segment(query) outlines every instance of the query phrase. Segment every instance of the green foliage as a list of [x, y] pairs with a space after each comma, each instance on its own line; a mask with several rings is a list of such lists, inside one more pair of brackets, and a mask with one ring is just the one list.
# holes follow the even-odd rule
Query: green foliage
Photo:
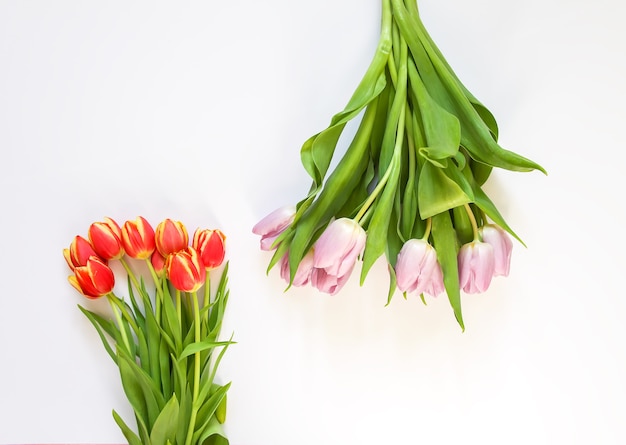
[[[170, 291], [170, 285], [164, 277], [156, 283], [156, 298], [151, 298], [143, 283], [137, 287], [129, 285], [130, 306], [114, 294], [107, 295], [115, 316], [115, 322], [79, 306], [80, 309], [95, 327], [107, 351], [119, 369], [122, 386], [135, 415], [137, 432], [133, 431], [115, 411], [113, 417], [130, 445], [202, 445], [211, 443], [229, 445], [221, 426], [225, 418], [225, 398], [230, 384], [218, 385], [214, 381], [219, 364], [227, 348], [234, 341], [220, 341], [219, 337], [229, 294], [226, 264], [213, 294], [206, 292], [204, 300], [195, 293], [185, 294]], [[205, 288], [210, 288], [209, 278]]]
[[[298, 203], [294, 221], [276, 242], [277, 249], [268, 270], [288, 253], [292, 282], [300, 263], [331, 220], [344, 217], [353, 218], [366, 230], [367, 238], [362, 258], [361, 285], [376, 260], [384, 255], [389, 266], [391, 283], [388, 302], [392, 297], [396, 283], [393, 267], [402, 244], [409, 239], [423, 236], [435, 246], [444, 275], [444, 285], [457, 321], [463, 327], [457, 258], [459, 245], [470, 241], [476, 234], [473, 218], [483, 223], [488, 217], [518, 239], [482, 188], [494, 167], [521, 172], [534, 170], [545, 171], [539, 164], [498, 145], [498, 126], [492, 113], [469, 92], [453, 71], [427, 32], [421, 20], [415, 0], [383, 0], [381, 37], [372, 62], [345, 109], [334, 116], [326, 129], [308, 139], [301, 149], [302, 164], [313, 181], [307, 196]], [[359, 116], [363, 116], [354, 139], [332, 172], [329, 168], [340, 136], [346, 124]], [[426, 232], [426, 227], [432, 227], [432, 233]]]

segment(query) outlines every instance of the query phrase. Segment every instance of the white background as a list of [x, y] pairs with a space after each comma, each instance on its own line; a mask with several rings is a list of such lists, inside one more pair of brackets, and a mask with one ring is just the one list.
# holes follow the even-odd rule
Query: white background
[[623, 195], [626, 52], [625, 9], [623, 1], [535, 0], [419, 0], [424, 22], [463, 82], [497, 116], [503, 146], [541, 163], [550, 174], [495, 172], [486, 189], [529, 248], [516, 244], [510, 278], [497, 278], [487, 293], [462, 298], [467, 330], [462, 334], [444, 297], [424, 305], [416, 298], [397, 298], [385, 309], [387, 278], [384, 263], [377, 264], [361, 289], [355, 276], [340, 295], [329, 297], [309, 288], [286, 292], [276, 270], [264, 275], [269, 256], [260, 250], [250, 227], [272, 209], [301, 200], [310, 183], [299, 161], [299, 146], [345, 105], [369, 63], [377, 41], [381, 8], [377, 0], [258, 0], [167, 3], [0, 1], [0, 161], [2, 306], [0, 312], [0, 443], [124, 443], [110, 413], [113, 408], [130, 418], [117, 373], [90, 324], [75, 307], [80, 303], [106, 312], [105, 304], [87, 302], [69, 286], [62, 249], [91, 223], [109, 215], [121, 222], [141, 214], [155, 224], [166, 216], [183, 221], [190, 227], [221, 228], [228, 236], [231, 294], [225, 329], [239, 342], [228, 351], [220, 372], [221, 381], [232, 381], [226, 429], [233, 445], [394, 444], [619, 444], [626, 442], [626, 386]]

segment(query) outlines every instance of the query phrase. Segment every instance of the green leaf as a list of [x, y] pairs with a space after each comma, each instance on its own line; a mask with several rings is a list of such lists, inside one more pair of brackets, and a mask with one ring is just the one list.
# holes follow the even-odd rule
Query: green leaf
[[386, 249], [391, 216], [400, 174], [400, 157], [396, 156], [390, 165], [391, 171], [388, 181], [377, 200], [372, 218], [368, 228], [365, 248], [363, 256], [363, 263], [361, 271], [360, 283], [363, 284], [367, 274], [377, 259], [384, 253]]
[[166, 445], [167, 442], [174, 443], [178, 426], [179, 406], [178, 402], [175, 393], [165, 405], [154, 423], [150, 436], [151, 445]]
[[208, 445], [229, 445], [229, 442], [224, 433], [221, 425], [218, 421], [216, 417], [212, 417], [209, 422], [209, 423], [203, 432], [199, 437], [198, 442], [199, 444]]
[[419, 212], [422, 219], [426, 219], [433, 216], [455, 207], [461, 206], [472, 201], [473, 197], [468, 196], [461, 185], [446, 175], [445, 171], [429, 162], [425, 162], [421, 170], [418, 182], [418, 194]]
[[195, 342], [188, 345], [183, 351], [179, 359], [181, 360], [185, 358], [198, 352], [204, 351], [208, 349], [211, 349], [222, 346], [225, 346], [236, 343], [231, 341], [214, 341], [210, 339], [206, 339], [199, 342]]
[[[428, 93], [416, 69], [412, 73], [410, 85], [413, 93], [416, 99], [415, 104], [415, 108], [419, 109], [419, 113], [421, 117], [424, 134], [427, 145], [418, 148], [420, 154], [435, 164], [439, 160], [450, 158], [455, 156], [459, 149], [461, 137], [461, 130], [459, 120], [453, 115], [437, 104]], [[445, 164], [439, 164], [441, 167]]]
[[330, 220], [343, 206], [358, 183], [361, 176], [367, 169], [368, 161], [366, 155], [376, 110], [377, 102], [373, 101], [367, 108], [355, 137], [335, 169], [326, 181], [324, 188], [316, 200], [301, 217], [295, 228], [295, 234], [289, 246], [289, 263], [292, 281], [302, 259], [309, 249], [314, 241], [314, 234]]
[[432, 234], [434, 247], [437, 253], [437, 257], [442, 269], [444, 280], [444, 284], [448, 298], [458, 323], [463, 330], [465, 329], [462, 316], [461, 305], [460, 287], [459, 283], [457, 255], [459, 250], [455, 232], [448, 212], [444, 212], [432, 217]]
[[152, 445], [149, 443], [144, 444], [141, 440], [128, 426], [118, 414], [114, 409], [112, 413], [115, 421], [121, 430], [124, 436], [129, 443], [129, 445]]
[[[461, 125], [461, 145], [466, 148], [472, 158], [489, 165], [515, 171], [524, 171], [539, 170], [545, 173], [544, 169], [538, 164], [513, 152], [504, 149], [497, 144], [490, 130], [465, 94], [456, 78], [439, 58], [424, 35], [424, 31], [408, 18], [407, 11], [403, 4], [402, 0], [392, 0], [394, 16], [402, 34], [409, 46], [420, 76], [432, 98], [442, 107], [458, 118]], [[413, 80], [418, 74], [409, 64], [409, 76]]]
[[122, 349], [118, 348], [118, 365], [124, 390], [130, 403], [137, 415], [147, 427], [148, 431], [153, 424], [165, 403], [165, 401], [160, 391], [160, 389], [147, 373], [125, 354]]
[[107, 320], [95, 313], [90, 311], [79, 305], [78, 306], [79, 310], [86, 316], [95, 328], [102, 342], [105, 349], [114, 362], [117, 364], [117, 356], [106, 337], [105, 332], [109, 335], [114, 338], [116, 337], [117, 330], [111, 321]]
[[210, 428], [210, 422], [222, 400], [226, 395], [226, 393], [230, 387], [230, 383], [218, 388], [199, 409], [197, 417], [200, 426], [197, 428], [192, 440], [193, 443], [200, 443], [209, 436], [204, 436], [207, 429]]
[[388, 264], [388, 269], [390, 277], [390, 282], [387, 301], [386, 305], [387, 307], [390, 303], [395, 292], [397, 284], [397, 281], [395, 271], [391, 264]]

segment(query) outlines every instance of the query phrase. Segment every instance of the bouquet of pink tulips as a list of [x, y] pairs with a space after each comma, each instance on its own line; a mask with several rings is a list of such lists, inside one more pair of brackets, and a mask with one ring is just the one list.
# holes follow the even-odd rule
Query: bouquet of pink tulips
[[[390, 275], [389, 301], [397, 288], [404, 293], [436, 296], [445, 290], [459, 324], [464, 328], [460, 293], [485, 292], [494, 276], [508, 274], [512, 244], [509, 235], [518, 239], [482, 188], [494, 167], [515, 171], [545, 170], [537, 163], [500, 147], [497, 142], [498, 130], [495, 118], [462, 84], [428, 34], [421, 20], [415, 0], [382, 0], [382, 28], [379, 44], [372, 62], [345, 109], [333, 117], [329, 126], [306, 141], [301, 150], [302, 163], [313, 181], [308, 194], [294, 207], [280, 208], [259, 222], [252, 231], [261, 236], [261, 249], [274, 251], [268, 270], [279, 263], [282, 277], [292, 286], [312, 285], [324, 293], [335, 294], [344, 286], [358, 261], [362, 260], [361, 285], [375, 261], [385, 254]], [[328, 171], [338, 141], [346, 123], [362, 115], [357, 132], [333, 171]]]
[[[221, 385], [215, 381], [218, 364], [231, 341], [218, 341], [228, 297], [227, 282], [227, 264], [223, 267], [219, 280], [212, 293], [211, 276], [222, 265], [225, 255], [225, 237], [220, 230], [196, 230], [190, 246], [188, 232], [182, 223], [167, 219], [156, 226], [156, 231], [142, 216], [133, 221], [128, 221], [121, 227], [110, 218], [92, 224], [88, 231], [88, 239], [77, 235], [63, 254], [73, 274], [68, 278], [73, 287], [89, 299], [106, 298], [110, 304], [112, 319], [78, 306], [96, 328], [106, 350], [119, 369], [124, 391], [134, 411], [137, 428], [134, 432], [114, 410], [113, 416], [130, 445], [229, 445], [221, 426], [225, 419], [227, 390], [231, 384]], [[113, 262], [119, 263], [126, 276], [128, 302], [115, 294], [115, 276]], [[149, 277], [148, 284], [137, 271], [144, 271]], [[154, 298], [150, 298], [149, 287], [154, 288]]]

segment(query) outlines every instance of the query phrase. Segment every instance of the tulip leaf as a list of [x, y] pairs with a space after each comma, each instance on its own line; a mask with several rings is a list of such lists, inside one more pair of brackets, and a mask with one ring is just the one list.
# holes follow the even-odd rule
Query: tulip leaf
[[457, 258], [459, 249], [455, 231], [448, 211], [434, 216], [432, 219], [432, 234], [434, 247], [437, 253], [437, 257], [442, 269], [444, 280], [444, 285], [447, 295], [455, 316], [462, 330], [465, 330], [461, 308], [461, 301], [458, 270], [458, 262]]
[[387, 243], [388, 233], [392, 211], [400, 174], [400, 157], [396, 156], [389, 167], [391, 170], [388, 181], [377, 201], [373, 214], [372, 219], [368, 226], [367, 235], [360, 280], [361, 285], [363, 284], [367, 274], [377, 259], [385, 252]]
[[165, 445], [168, 443], [174, 443], [177, 429], [178, 428], [179, 404], [175, 393], [165, 405], [156, 419], [150, 433], [150, 439], [151, 445]]
[[513, 152], [504, 149], [497, 144], [490, 130], [465, 94], [456, 78], [439, 58], [419, 27], [414, 27], [408, 17], [408, 12], [404, 6], [402, 0], [392, 0], [394, 15], [400, 31], [408, 44], [416, 65], [419, 69], [419, 75], [415, 67], [409, 66], [409, 75], [413, 80], [418, 74], [422, 79], [431, 97], [441, 106], [458, 118], [461, 126], [461, 145], [466, 148], [473, 158], [489, 165], [515, 171], [524, 171], [539, 170], [545, 173], [544, 169], [538, 164]]
[[397, 284], [397, 280], [395, 271], [391, 264], [388, 264], [388, 270], [390, 277], [390, 282], [386, 306], [388, 306], [391, 302], [393, 295], [395, 292]]
[[472, 201], [472, 197], [468, 195], [462, 186], [447, 175], [445, 171], [429, 162], [425, 162], [421, 170], [419, 178], [418, 194], [419, 212], [422, 220], [446, 211], [455, 207], [461, 206]]
[[151, 427], [165, 403], [163, 396], [160, 391], [160, 389], [147, 373], [125, 354], [122, 349], [118, 349], [118, 362], [124, 390], [135, 411], [141, 414], [147, 426]]
[[86, 316], [95, 328], [102, 342], [105, 349], [114, 362], [117, 364], [117, 356], [105, 335], [105, 331], [110, 336], [114, 338], [116, 335], [116, 329], [114, 325], [111, 321], [105, 319], [99, 315], [86, 309], [80, 305], [78, 305], [79, 310]]
[[218, 347], [225, 346], [237, 343], [230, 341], [212, 341], [209, 339], [196, 342], [192, 343], [187, 346], [183, 351], [179, 359], [181, 360], [189, 356], [199, 352]]
[[193, 436], [192, 443], [202, 443], [214, 432], [211, 432], [211, 420], [213, 419], [217, 420], [214, 416], [215, 412], [225, 396], [231, 384], [229, 383], [218, 388], [203, 405], [201, 409], [198, 412], [198, 419], [200, 420], [200, 424]]
[[205, 445], [229, 445], [229, 442], [224, 433], [223, 429], [216, 416], [210, 418], [209, 422], [203, 432], [199, 437], [198, 443]]
[[298, 267], [302, 259], [313, 243], [313, 236], [320, 227], [326, 225], [331, 218], [341, 209], [358, 183], [361, 176], [367, 170], [368, 159], [365, 155], [367, 151], [369, 139], [372, 129], [377, 105], [377, 101], [373, 101], [367, 108], [355, 138], [333, 172], [326, 181], [324, 188], [316, 200], [306, 211], [295, 225], [295, 233], [289, 249], [289, 264], [292, 282]]
[[128, 441], [129, 445], [146, 445], [142, 441], [131, 429], [123, 420], [114, 409], [112, 413], [116, 423], [120, 428], [124, 436]]
[[[455, 116], [444, 109], [433, 100], [428, 93], [416, 69], [411, 69], [411, 89], [416, 99], [415, 103], [421, 117], [425, 140], [427, 145], [418, 148], [420, 154], [435, 164], [439, 160], [444, 160], [455, 156], [459, 149], [461, 134], [461, 130], [459, 121]], [[445, 166], [443, 163], [439, 166]]]

